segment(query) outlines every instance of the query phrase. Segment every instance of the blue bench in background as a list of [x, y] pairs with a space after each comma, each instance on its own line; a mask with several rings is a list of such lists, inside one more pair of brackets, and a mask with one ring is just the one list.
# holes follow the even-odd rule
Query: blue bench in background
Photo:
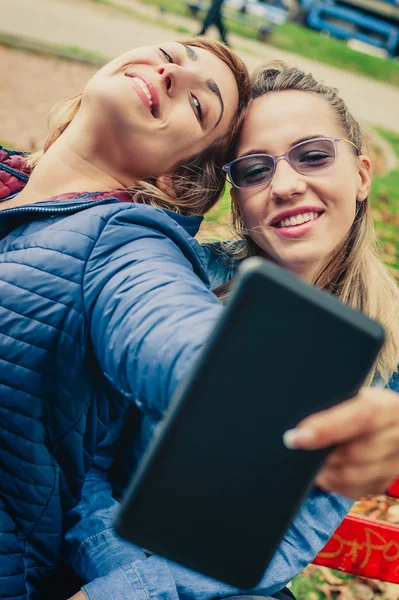
[[[274, 4], [265, 3], [252, 0], [227, 0], [225, 4], [224, 16], [226, 20], [242, 24], [255, 29], [258, 37], [264, 41], [273, 30], [274, 25], [286, 22], [288, 15], [288, 11], [284, 6], [282, 0], [275, 0]], [[203, 16], [210, 4], [209, 0], [182, 0], [187, 7], [191, 15], [195, 17]]]

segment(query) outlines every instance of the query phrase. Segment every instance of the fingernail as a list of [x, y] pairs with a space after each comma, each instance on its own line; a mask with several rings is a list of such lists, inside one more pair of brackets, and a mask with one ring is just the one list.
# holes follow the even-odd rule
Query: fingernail
[[287, 430], [283, 435], [283, 442], [285, 446], [289, 449], [295, 449], [299, 448], [308, 443], [314, 441], [315, 437], [315, 432], [311, 429], [304, 429], [295, 429]]

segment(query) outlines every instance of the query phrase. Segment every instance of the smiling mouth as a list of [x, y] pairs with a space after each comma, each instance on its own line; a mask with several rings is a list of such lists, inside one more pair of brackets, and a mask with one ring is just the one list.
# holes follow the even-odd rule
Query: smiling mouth
[[279, 228], [292, 228], [318, 219], [323, 213], [321, 212], [310, 211], [308, 212], [301, 213], [294, 216], [287, 217], [278, 222], [273, 224], [274, 227]]
[[139, 95], [143, 101], [148, 107], [152, 115], [156, 118], [157, 116], [156, 112], [158, 107], [155, 104], [150, 90], [148, 86], [145, 81], [141, 78], [133, 74], [125, 73], [125, 76], [131, 79], [136, 90]]

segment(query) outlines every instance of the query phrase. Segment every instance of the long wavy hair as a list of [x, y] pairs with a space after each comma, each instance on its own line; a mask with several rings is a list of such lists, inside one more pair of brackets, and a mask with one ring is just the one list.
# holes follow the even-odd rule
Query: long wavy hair
[[[375, 233], [369, 198], [361, 202], [357, 202], [355, 219], [347, 236], [332, 253], [321, 271], [313, 281], [314, 285], [331, 293], [343, 302], [377, 320], [384, 326], [386, 333], [386, 342], [368, 382], [370, 383], [377, 373], [386, 383], [392, 373], [396, 371], [399, 363], [399, 293], [396, 281], [383, 263]], [[252, 85], [252, 100], [276, 92], [291, 90], [302, 91], [321, 96], [331, 106], [345, 135], [359, 150], [359, 154], [367, 153], [365, 138], [358, 123], [352, 115], [336, 89], [319, 82], [311, 75], [293, 67], [288, 67], [283, 61], [276, 61], [267, 64], [254, 74]], [[233, 200], [232, 205], [234, 234], [244, 243], [235, 245], [235, 258], [240, 259], [253, 255], [259, 254], [260, 250], [251, 238], [246, 230], [237, 201]], [[233, 146], [229, 159], [235, 158], [235, 149]]]
[[[171, 184], [166, 191], [156, 187], [154, 179], [141, 181], [129, 189], [132, 196], [132, 202], [143, 203], [189, 215], [204, 215], [216, 202], [224, 189], [225, 181], [221, 167], [226, 161], [226, 153], [236, 137], [245, 116], [251, 93], [250, 80], [248, 72], [244, 64], [228, 47], [221, 43], [204, 37], [191, 38], [181, 43], [209, 51], [226, 64], [234, 75], [238, 90], [238, 106], [231, 125], [227, 134], [218, 138], [207, 148], [200, 153], [189, 158], [174, 168], [170, 175]], [[82, 94], [59, 102], [50, 113], [49, 122], [49, 133], [43, 149], [28, 156], [26, 160], [29, 165], [34, 168], [45, 153], [67, 128], [77, 114], [81, 105]]]

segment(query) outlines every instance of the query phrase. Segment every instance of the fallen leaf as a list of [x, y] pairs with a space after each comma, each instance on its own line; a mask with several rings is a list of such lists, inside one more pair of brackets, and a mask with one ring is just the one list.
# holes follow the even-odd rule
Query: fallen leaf
[[387, 514], [389, 518], [389, 521], [393, 523], [399, 523], [399, 504], [391, 506], [387, 509]]

